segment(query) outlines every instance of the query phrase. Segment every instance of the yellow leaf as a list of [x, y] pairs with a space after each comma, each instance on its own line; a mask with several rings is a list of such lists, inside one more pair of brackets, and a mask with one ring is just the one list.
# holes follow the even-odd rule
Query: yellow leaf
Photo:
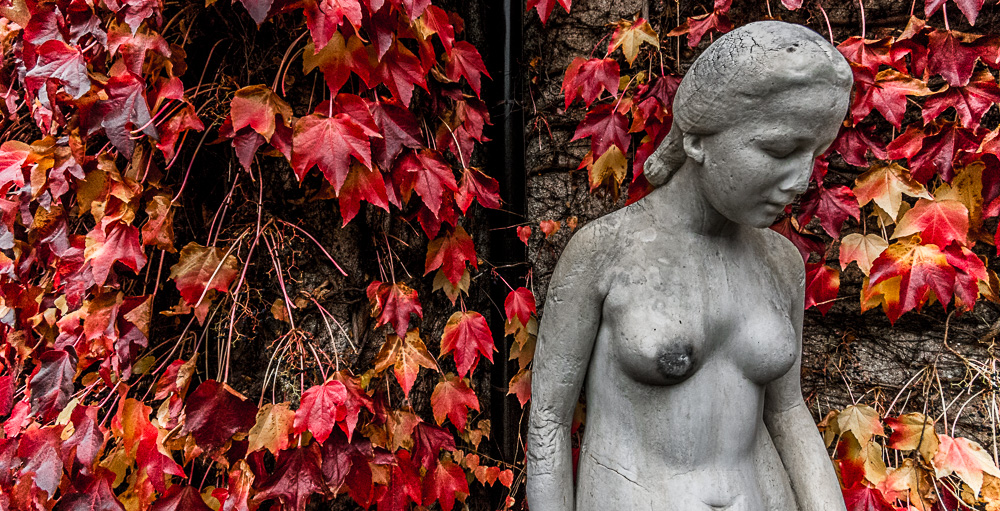
[[267, 404], [261, 407], [256, 416], [256, 422], [249, 432], [248, 437], [248, 452], [253, 452], [265, 448], [275, 455], [289, 446], [289, 436], [296, 412], [290, 410], [288, 403]]
[[646, 20], [641, 19], [636, 22], [632, 22], [624, 20], [619, 21], [618, 27], [613, 36], [609, 49], [609, 53], [620, 47], [631, 67], [637, 56], [641, 45], [645, 43], [659, 49], [659, 42], [657, 34]]
[[864, 235], [857, 233], [846, 235], [841, 241], [840, 250], [840, 263], [843, 270], [852, 262], [856, 262], [858, 266], [865, 275], [869, 276], [873, 261], [888, 247], [888, 242], [883, 238], [876, 234], [870, 234]]
[[885, 436], [883, 427], [876, 411], [868, 405], [851, 405], [842, 410], [837, 418], [837, 425], [841, 432], [852, 432], [861, 444], [865, 444], [870, 442], [874, 435]]
[[589, 178], [591, 190], [594, 190], [611, 179], [614, 183], [614, 190], [617, 190], [627, 174], [627, 160], [624, 154], [619, 150], [617, 146], [612, 145], [602, 156], [595, 161], [589, 173]]

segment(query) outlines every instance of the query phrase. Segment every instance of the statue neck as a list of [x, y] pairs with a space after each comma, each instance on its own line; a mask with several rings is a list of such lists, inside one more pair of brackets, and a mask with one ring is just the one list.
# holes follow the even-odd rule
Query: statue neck
[[721, 214], [711, 205], [702, 190], [700, 181], [697, 174], [699, 170], [697, 163], [688, 159], [669, 181], [651, 192], [647, 198], [656, 218], [669, 221], [677, 227], [698, 235], [713, 237], [734, 237], [738, 232], [740, 225]]

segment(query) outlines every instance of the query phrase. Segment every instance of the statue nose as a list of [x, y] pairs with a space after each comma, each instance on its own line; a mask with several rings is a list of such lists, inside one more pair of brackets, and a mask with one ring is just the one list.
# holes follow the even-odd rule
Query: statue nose
[[790, 170], [779, 187], [781, 191], [789, 194], [795, 196], [802, 194], [808, 189], [809, 183], [812, 173], [813, 160], [809, 159], [808, 164], [796, 164], [794, 169]]

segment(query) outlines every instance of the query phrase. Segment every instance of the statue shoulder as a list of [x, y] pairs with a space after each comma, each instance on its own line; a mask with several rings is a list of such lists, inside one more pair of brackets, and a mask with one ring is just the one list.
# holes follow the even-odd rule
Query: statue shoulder
[[805, 277], [805, 268], [803, 258], [794, 244], [784, 236], [771, 229], [760, 229], [765, 243], [764, 248], [768, 258], [776, 268], [786, 275], [788, 275], [789, 285], [798, 288], [804, 287]]
[[576, 230], [560, 255], [553, 278], [557, 280], [573, 279], [578, 281], [582, 278], [592, 285], [597, 284], [600, 288], [608, 279], [606, 273], [614, 267], [621, 250], [621, 235], [623, 219], [616, 212], [591, 221]]

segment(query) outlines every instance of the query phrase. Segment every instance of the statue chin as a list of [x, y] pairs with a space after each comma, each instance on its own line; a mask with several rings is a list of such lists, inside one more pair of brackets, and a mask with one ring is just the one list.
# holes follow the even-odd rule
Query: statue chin
[[[789, 199], [808, 187], [814, 159], [832, 142], [847, 111], [852, 80], [849, 64], [825, 39], [802, 26], [772, 21], [749, 24], [721, 37], [698, 58], [676, 91], [672, 133], [652, 157], [664, 182], [644, 199], [579, 228], [562, 254], [550, 282], [535, 353], [527, 444], [527, 497], [530, 508], [545, 511], [605, 511], [612, 509], [651, 511], [725, 510], [738, 511], [845, 510], [837, 478], [802, 396], [799, 384], [804, 272], [802, 257], [786, 238], [768, 229]], [[581, 392], [585, 393], [587, 417], [576, 461], [569, 429]]]

